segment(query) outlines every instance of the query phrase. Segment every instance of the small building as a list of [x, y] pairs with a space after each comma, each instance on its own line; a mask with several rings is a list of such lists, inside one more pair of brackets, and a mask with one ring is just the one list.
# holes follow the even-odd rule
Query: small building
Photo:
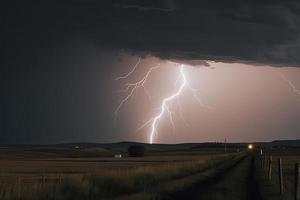
[[114, 158], [122, 158], [122, 154], [116, 154], [115, 153]]

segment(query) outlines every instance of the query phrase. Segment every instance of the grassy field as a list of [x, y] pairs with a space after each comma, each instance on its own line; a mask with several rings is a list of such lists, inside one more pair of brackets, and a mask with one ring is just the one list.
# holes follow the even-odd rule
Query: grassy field
[[[0, 199], [100, 199], [107, 198], [146, 199], [153, 195], [158, 196], [162, 193], [168, 190], [178, 190], [185, 185], [191, 184], [194, 180], [196, 175], [204, 177], [214, 173], [216, 166], [221, 167], [233, 162], [241, 157], [241, 154], [233, 153], [229, 153], [225, 154], [221, 151], [217, 150], [203, 151], [190, 149], [175, 149], [159, 151], [151, 151], [144, 157], [138, 157], [136, 158], [128, 157], [125, 151], [103, 148], [84, 148], [80, 149], [60, 148], [11, 148], [0, 148]], [[124, 158], [114, 158], [113, 154], [122, 152]]]
[[[295, 173], [294, 169], [295, 167], [295, 163], [300, 163], [300, 149], [274, 149], [266, 151], [265, 162], [263, 173], [264, 179], [267, 179], [268, 166], [268, 162], [269, 156], [272, 156], [272, 173], [271, 180], [268, 180], [264, 182], [264, 183], [266, 187], [265, 192], [269, 194], [266, 194], [271, 197], [273, 197], [269, 199], [274, 199], [275, 197], [279, 199], [294, 199], [294, 177]], [[279, 185], [278, 164], [278, 158], [282, 158], [283, 180], [283, 184], [284, 186], [283, 191], [283, 195], [280, 195]], [[260, 165], [260, 162], [257, 164]]]

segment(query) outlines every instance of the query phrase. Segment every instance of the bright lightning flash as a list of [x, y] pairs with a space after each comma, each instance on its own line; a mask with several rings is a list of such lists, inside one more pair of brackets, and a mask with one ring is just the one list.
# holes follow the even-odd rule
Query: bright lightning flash
[[183, 65], [181, 65], [180, 68], [180, 76], [182, 80], [182, 82], [176, 93], [164, 99], [163, 100], [161, 106], [161, 110], [159, 114], [155, 117], [154, 118], [151, 125], [151, 131], [149, 140], [151, 145], [153, 143], [153, 139], [155, 135], [157, 132], [157, 125], [167, 109], [168, 113], [169, 111], [168, 104], [171, 100], [172, 101], [181, 94], [182, 91], [187, 84], [186, 76], [185, 76], [183, 68]]
[[[157, 127], [163, 116], [167, 113], [169, 117], [170, 123], [175, 130], [175, 128], [172, 113], [170, 109], [174, 100], [177, 100], [178, 105], [180, 109], [180, 116], [186, 124], [186, 120], [183, 117], [181, 110], [181, 106], [179, 102], [178, 98], [181, 94], [185, 88], [190, 89], [194, 97], [201, 106], [208, 109], [212, 111], [214, 109], [209, 106], [205, 105], [197, 95], [198, 90], [193, 88], [188, 82], [186, 76], [184, 72], [184, 66], [182, 63], [180, 66], [180, 71], [179, 76], [175, 82], [175, 86], [176, 86], [177, 81], [181, 80], [181, 82], [177, 89], [175, 93], [163, 99], [161, 105], [159, 109], [159, 113], [154, 117], [141, 126], [138, 130], [150, 124], [151, 124], [151, 131], [149, 135], [149, 143], [152, 144], [154, 139], [154, 136], [158, 134]], [[145, 86], [145, 85], [153, 71], [160, 67], [160, 65], [150, 68], [142, 79], [134, 83], [129, 83], [125, 84], [125, 89], [121, 90], [121, 92], [128, 92], [127, 96], [122, 100], [115, 111], [115, 119], [117, 118], [119, 110], [121, 109], [123, 105], [129, 101], [133, 96], [137, 90], [142, 88], [151, 100], [151, 97]], [[115, 80], [119, 80], [128, 78], [132, 74], [133, 74], [136, 69], [141, 61], [140, 57], [138, 61], [133, 68], [129, 73], [119, 77], [115, 78]]]

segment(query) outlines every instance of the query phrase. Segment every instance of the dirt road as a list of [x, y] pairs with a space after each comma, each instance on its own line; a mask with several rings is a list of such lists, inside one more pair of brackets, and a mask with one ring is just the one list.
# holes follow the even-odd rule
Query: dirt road
[[261, 200], [258, 188], [256, 182], [254, 172], [255, 174], [254, 159], [252, 155], [248, 156], [233, 167], [222, 173], [212, 179], [205, 182], [199, 183], [194, 187], [190, 190], [184, 192], [185, 196], [178, 196], [173, 199], [182, 199], [209, 200]]
[[235, 200], [261, 200], [255, 180], [254, 171], [254, 164], [253, 157], [249, 156], [236, 166], [230, 170], [222, 176], [214, 183], [212, 183], [202, 190], [200, 189], [199, 195], [196, 194], [194, 199], [209, 200], [222, 200], [226, 199]]

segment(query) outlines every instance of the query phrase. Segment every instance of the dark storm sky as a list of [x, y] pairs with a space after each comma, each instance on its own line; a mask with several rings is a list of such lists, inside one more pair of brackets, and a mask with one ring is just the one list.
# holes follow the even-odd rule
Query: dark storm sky
[[[205, 60], [218, 61], [226, 63], [245, 63], [257, 68], [261, 65], [298, 68], [300, 64], [300, 4], [298, 0], [258, 0], [254, 1], [240, 0], [233, 1], [215, 0], [192, 0], [188, 1], [172, 0], [156, 0], [152, 1], [140, 0], [103, 0], [99, 1], [83, 0], [74, 1], [43, 1], [39, 2], [21, 1], [8, 2], [1, 6], [1, 40], [0, 81], [1, 85], [0, 114], [0, 143], [53, 143], [75, 141], [106, 142], [133, 139], [135, 137], [127, 137], [131, 130], [126, 119], [120, 120], [116, 127], [113, 120], [113, 110], [116, 105], [113, 93], [115, 86], [112, 79], [134, 61], [133, 56], [145, 56], [150, 55], [163, 59], [180, 60], [184, 63], [196, 62], [201, 63]], [[120, 52], [128, 56], [121, 57]], [[294, 120], [287, 117], [287, 121]]]

